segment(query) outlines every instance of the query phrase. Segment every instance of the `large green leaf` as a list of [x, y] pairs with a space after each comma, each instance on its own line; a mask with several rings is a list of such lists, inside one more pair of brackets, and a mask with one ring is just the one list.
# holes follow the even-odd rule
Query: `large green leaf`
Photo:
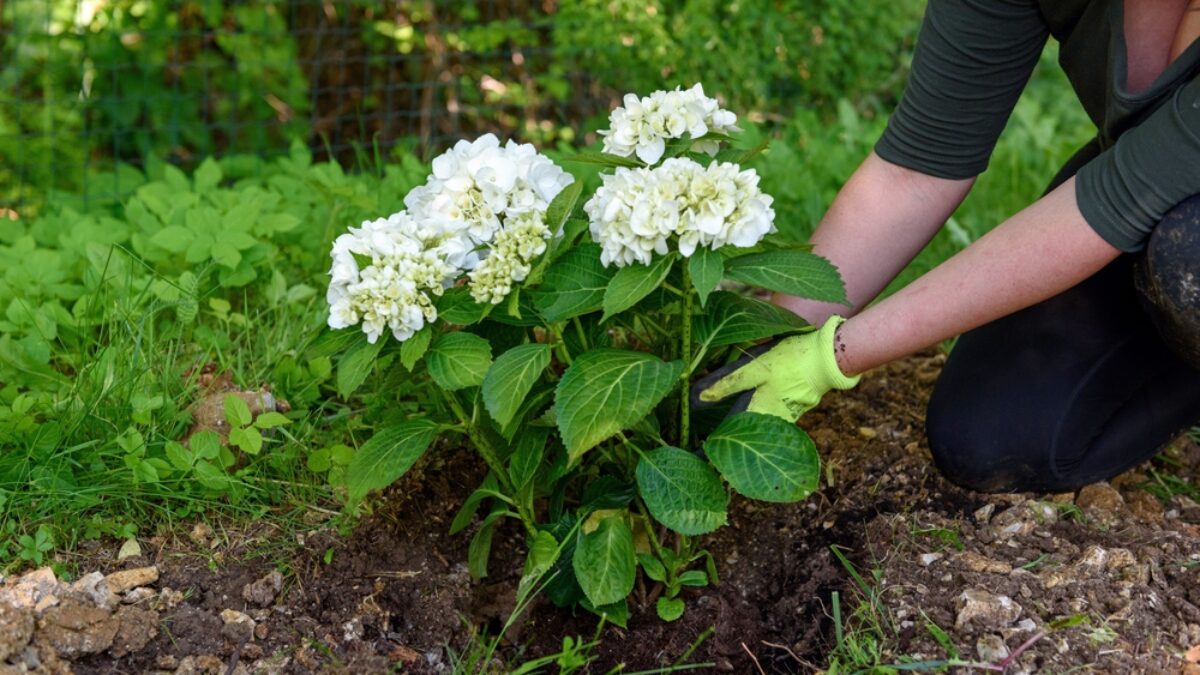
[[731, 416], [710, 435], [704, 444], [704, 449], [708, 457], [734, 489], [749, 498], [773, 502], [794, 502], [805, 498], [817, 488], [819, 473], [819, 458], [813, 442], [806, 433], [790, 422], [774, 416], [747, 412]]
[[430, 348], [426, 357], [428, 370], [431, 376], [440, 387], [447, 390], [454, 390], [481, 385], [492, 362], [490, 345], [485, 339], [473, 334], [462, 332], [455, 332], [441, 336]]
[[674, 254], [653, 257], [650, 265], [635, 264], [620, 268], [612, 279], [604, 293], [602, 321], [631, 307], [655, 290], [666, 278], [675, 260]]
[[552, 233], [557, 234], [574, 211], [583, 189], [583, 182], [576, 179], [573, 183], [562, 189], [550, 203], [547, 208], [545, 218], [545, 223]]
[[715, 347], [749, 341], [807, 328], [808, 324], [794, 313], [770, 303], [749, 298], [733, 292], [719, 291], [712, 294], [710, 307], [698, 317], [695, 326], [696, 341], [706, 347]]
[[358, 502], [370, 490], [386, 487], [406, 473], [424, 453], [437, 436], [437, 425], [428, 419], [415, 419], [387, 427], [375, 433], [357, 452], [346, 469], [346, 479], [349, 502]]
[[623, 512], [601, 520], [595, 530], [587, 534], [579, 533], [573, 557], [573, 567], [578, 581], [589, 601], [595, 606], [603, 606], [623, 600], [632, 591], [636, 569], [636, 560], [634, 552], [632, 532]]
[[695, 536], [712, 532], [726, 523], [729, 497], [719, 477], [710, 464], [691, 453], [675, 447], [663, 447], [642, 456], [637, 466], [636, 474], [639, 490], [652, 516], [668, 528], [683, 535]]
[[844, 285], [836, 267], [824, 258], [808, 252], [792, 250], [777, 250], [751, 254], [730, 259], [726, 264], [726, 276], [741, 282], [791, 295], [822, 301], [846, 304], [847, 300]]
[[477, 303], [471, 295], [469, 288], [464, 285], [446, 290], [441, 298], [437, 299], [436, 303], [439, 318], [451, 324], [466, 326], [477, 323], [487, 316], [492, 310], [494, 306], [488, 303]]
[[631, 427], [652, 410], [675, 386], [684, 367], [681, 361], [666, 363], [649, 354], [606, 348], [600, 348], [585, 353], [576, 359], [557, 386], [555, 406], [558, 427], [572, 463], [594, 446], [624, 429]]
[[724, 275], [724, 262], [722, 256], [717, 252], [706, 247], [698, 247], [688, 261], [688, 271], [702, 307], [705, 306], [710, 293], [715, 290]]
[[557, 322], [600, 309], [603, 305], [605, 291], [616, 272], [616, 268], [605, 268], [600, 262], [600, 247], [593, 243], [585, 243], [567, 252], [547, 269], [542, 285], [536, 295], [535, 304], [547, 321]]
[[407, 340], [402, 343], [400, 350], [400, 359], [401, 363], [406, 370], [412, 371], [416, 364], [425, 354], [430, 344], [432, 336], [432, 329], [430, 325], [426, 325], [421, 330], [416, 332]]
[[550, 362], [550, 349], [548, 345], [540, 344], [528, 344], [515, 347], [498, 357], [488, 370], [482, 382], [482, 395], [486, 408], [501, 428], [507, 425], [518, 411], [541, 374]]
[[359, 388], [370, 373], [386, 338], [382, 336], [373, 344], [364, 340], [354, 343], [338, 362], [336, 382], [339, 395], [346, 398]]

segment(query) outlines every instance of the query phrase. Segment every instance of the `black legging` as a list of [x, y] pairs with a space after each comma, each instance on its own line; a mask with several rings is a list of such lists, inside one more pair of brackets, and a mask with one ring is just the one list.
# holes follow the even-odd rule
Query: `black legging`
[[[1116, 475], [1152, 457], [1181, 432], [1200, 421], [1200, 372], [1169, 347], [1154, 324], [1181, 326], [1185, 335], [1174, 334], [1176, 349], [1194, 354], [1200, 341], [1195, 319], [1200, 310], [1200, 195], [1176, 207], [1153, 232], [1151, 242], [1162, 275], [1173, 269], [1174, 295], [1166, 300], [1140, 293], [1134, 285], [1134, 267], [1145, 254], [1124, 255], [1092, 277], [1064, 293], [962, 335], [951, 352], [931, 397], [926, 422], [930, 448], [938, 468], [954, 484], [980, 491], [1066, 491]], [[1189, 292], [1189, 278], [1177, 279], [1180, 270], [1195, 270], [1195, 286]]]

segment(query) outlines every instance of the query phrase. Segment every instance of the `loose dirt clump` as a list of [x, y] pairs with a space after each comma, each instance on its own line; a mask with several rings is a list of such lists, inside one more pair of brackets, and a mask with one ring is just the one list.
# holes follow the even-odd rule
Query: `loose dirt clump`
[[[765, 506], [734, 498], [729, 525], [703, 542], [717, 557], [720, 585], [686, 591], [687, 612], [674, 624], [658, 621], [651, 603], [633, 606], [628, 628], [605, 627], [590, 673], [623, 664], [631, 670], [707, 661], [719, 672], [807, 673], [828, 665], [831, 657], [850, 669], [915, 661], [1009, 662], [1009, 672], [1059, 672], [1082, 667], [1104, 672], [1174, 671], [1189, 665], [1183, 656], [1200, 638], [1200, 504], [1166, 485], [1188, 485], [1200, 463], [1200, 447], [1182, 440], [1168, 458], [1075, 495], [982, 495], [944, 482], [931, 464], [923, 432], [925, 403], [944, 357], [927, 353], [872, 372], [853, 391], [831, 396], [803, 420], [823, 458], [823, 488], [802, 504]], [[111, 556], [80, 565], [105, 571], [66, 585], [41, 571], [5, 583], [0, 598], [21, 597], [13, 611], [0, 602], [0, 660], [32, 672], [289, 673], [328, 672], [446, 673], [477, 630], [496, 636], [513, 610], [525, 549], [518, 527], [498, 531], [487, 578], [473, 581], [466, 568], [469, 534], [447, 535], [453, 514], [482, 478], [480, 463], [467, 452], [445, 448], [391, 489], [347, 538], [321, 526], [283, 547], [280, 534], [264, 523], [234, 536], [219, 536], [202, 522], [177, 541], [156, 541], [154, 559], [132, 558], [124, 569], [155, 567], [157, 580], [114, 569]], [[496, 671], [561, 650], [564, 636], [592, 637], [597, 619], [537, 600], [502, 640]], [[834, 626], [835, 593], [842, 626]]]

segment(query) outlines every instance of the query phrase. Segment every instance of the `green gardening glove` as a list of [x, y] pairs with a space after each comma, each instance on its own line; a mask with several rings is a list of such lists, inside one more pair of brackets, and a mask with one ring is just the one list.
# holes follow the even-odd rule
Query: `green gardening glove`
[[773, 415], [793, 421], [818, 404], [824, 394], [832, 389], [850, 389], [858, 383], [860, 376], [848, 377], [841, 372], [835, 357], [834, 338], [837, 329], [846, 319], [833, 315], [818, 331], [784, 338], [774, 342], [700, 379], [692, 388], [693, 406], [700, 407], [713, 404], [739, 392], [745, 392], [733, 409]]

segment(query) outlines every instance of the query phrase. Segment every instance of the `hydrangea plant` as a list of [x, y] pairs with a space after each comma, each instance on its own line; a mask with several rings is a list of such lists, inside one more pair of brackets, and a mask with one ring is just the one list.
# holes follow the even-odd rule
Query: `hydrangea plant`
[[740, 355], [755, 340], [812, 329], [794, 314], [745, 293], [719, 289], [723, 280], [831, 302], [845, 302], [844, 289], [834, 267], [805, 249], [775, 241], [772, 199], [760, 190], [757, 172], [741, 167], [759, 151], [730, 148], [737, 118], [697, 87], [625, 98], [625, 105], [612, 112], [602, 154], [579, 154], [578, 160], [603, 165], [602, 184], [583, 204], [582, 184], [532, 147], [487, 137], [460, 143], [433, 162], [433, 175], [405, 199], [406, 210], [352, 229], [333, 243], [329, 327], [360, 326], [367, 339], [348, 348], [339, 362], [339, 388], [348, 396], [375, 363], [402, 369], [419, 412], [375, 431], [346, 469], [349, 503], [401, 477], [440, 436], [474, 448], [488, 467], [487, 475], [450, 525], [454, 533], [478, 523], [469, 548], [469, 568], [476, 577], [486, 575], [492, 536], [503, 519], [516, 519], [527, 534], [526, 592], [538, 578], [548, 596], [559, 605], [580, 605], [623, 625], [639, 569], [650, 582], [633, 598], [638, 605], [653, 602], [660, 617], [673, 621], [684, 612], [683, 589], [718, 582], [716, 565], [697, 538], [727, 524], [731, 489], [751, 499], [779, 502], [801, 501], [817, 487], [818, 457], [809, 436], [789, 421], [757, 414], [704, 411], [693, 420], [688, 393], [692, 377]]

